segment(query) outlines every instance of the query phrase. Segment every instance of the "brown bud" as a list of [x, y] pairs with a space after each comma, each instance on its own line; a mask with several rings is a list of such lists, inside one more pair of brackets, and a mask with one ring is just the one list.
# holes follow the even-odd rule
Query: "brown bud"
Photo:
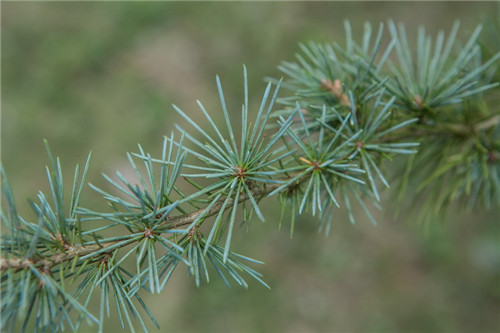
[[419, 95], [415, 95], [413, 100], [415, 104], [416, 104], [419, 109], [422, 109], [424, 107], [422, 97]]
[[320, 86], [324, 89], [330, 91], [335, 97], [339, 99], [341, 105], [349, 106], [351, 105], [348, 96], [345, 94], [343, 92], [342, 82], [338, 79], [334, 80], [333, 82], [327, 79], [321, 79], [321, 84]]

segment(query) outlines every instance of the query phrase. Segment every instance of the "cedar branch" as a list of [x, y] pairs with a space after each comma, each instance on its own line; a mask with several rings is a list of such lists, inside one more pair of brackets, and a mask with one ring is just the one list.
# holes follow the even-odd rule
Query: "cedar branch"
[[[103, 251], [99, 254], [105, 254], [109, 252], [101, 250], [110, 247], [121, 241], [111, 241], [97, 244], [87, 245], [78, 244], [76, 245], [70, 245], [66, 248], [65, 252], [46, 257], [38, 258], [10, 258], [0, 257], [0, 271], [5, 272], [9, 270], [17, 270], [26, 269], [31, 266], [49, 268], [72, 260], [76, 257], [82, 257], [97, 251]], [[186, 215], [180, 215], [166, 218], [165, 222], [162, 223], [162, 229], [167, 230], [172, 229], [191, 224], [205, 211], [205, 207]], [[261, 187], [255, 187], [251, 189], [252, 195], [260, 198], [278, 188], [279, 184], [274, 183], [272, 184], [265, 184]], [[206, 215], [208, 217], [218, 214], [222, 208], [225, 198], [222, 198], [211, 208]], [[248, 194], [242, 193], [239, 197], [239, 203], [249, 199]], [[234, 202], [231, 198], [228, 203], [230, 207]], [[117, 247], [109, 249], [112, 251]], [[129, 245], [129, 243], [122, 245], [125, 246]]]

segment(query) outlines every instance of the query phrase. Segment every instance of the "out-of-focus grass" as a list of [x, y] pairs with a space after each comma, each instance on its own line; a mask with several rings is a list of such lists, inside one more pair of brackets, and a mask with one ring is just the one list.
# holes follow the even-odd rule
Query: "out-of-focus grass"
[[[27, 211], [26, 198], [32, 197], [38, 188], [47, 189], [43, 171], [46, 158], [42, 148], [42, 138], [47, 138], [63, 162], [69, 177], [74, 164], [82, 161], [89, 150], [94, 152], [89, 181], [103, 187], [99, 173], [126, 169], [124, 151], [135, 151], [138, 142], [154, 154], [159, 151], [162, 139], [179, 119], [169, 104], [175, 103], [188, 112], [196, 111], [195, 99], [201, 99], [211, 111], [217, 112], [218, 106], [214, 76], [221, 75], [226, 96], [238, 115], [242, 94], [241, 65], [246, 63], [250, 76], [250, 90], [256, 106], [264, 87], [263, 76], [280, 76], [275, 67], [283, 60], [292, 60], [299, 41], [316, 40], [320, 41], [343, 40], [342, 20], [350, 19], [354, 34], [361, 32], [363, 21], [370, 20], [374, 25], [389, 18], [406, 23], [410, 32], [419, 24], [425, 24], [429, 30], [449, 29], [453, 20], [460, 19], [466, 29], [477, 23], [481, 13], [496, 12], [494, 3], [416, 3], [394, 2], [383, 3], [273, 2], [246, 3], [90, 2], [71, 3], [45, 2], [2, 3], [2, 159], [23, 212]], [[267, 224], [254, 222], [249, 233], [239, 232], [234, 243], [236, 251], [264, 260], [266, 265], [260, 268], [273, 289], [269, 292], [252, 282], [249, 291], [227, 288], [214, 276], [210, 285], [197, 289], [181, 270], [162, 295], [147, 296], [148, 303], [160, 322], [163, 331], [182, 332], [376, 332], [491, 332], [499, 330], [500, 290], [500, 261], [498, 212], [465, 216], [451, 215], [445, 225], [431, 225], [429, 232], [409, 221], [380, 217], [380, 225], [376, 227], [361, 219], [356, 226], [350, 225], [344, 216], [338, 215], [329, 239], [317, 234], [313, 217], [300, 219], [293, 241], [289, 239], [286, 223], [282, 232], [277, 230], [275, 202], [267, 202]], [[83, 203], [96, 207], [104, 206], [97, 195], [88, 189]], [[111, 321], [106, 329], [113, 332], [118, 322]]]

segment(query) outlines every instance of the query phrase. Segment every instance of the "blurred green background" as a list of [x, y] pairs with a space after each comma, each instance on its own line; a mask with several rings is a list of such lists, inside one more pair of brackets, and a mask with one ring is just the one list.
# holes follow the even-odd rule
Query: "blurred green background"
[[[343, 20], [350, 19], [355, 35], [359, 35], [366, 19], [375, 25], [388, 19], [405, 22], [410, 33], [421, 23], [431, 31], [448, 30], [455, 19], [462, 20], [461, 34], [467, 33], [486, 15], [496, 15], [499, 6], [492, 2], [287, 2], [143, 2], [2, 2], [2, 98], [1, 139], [2, 159], [21, 210], [29, 218], [27, 198], [34, 197], [38, 189], [47, 190], [43, 167], [47, 161], [41, 140], [47, 137], [54, 152], [61, 157], [69, 181], [75, 163], [83, 163], [88, 150], [94, 153], [88, 181], [106, 188], [99, 173], [128, 172], [125, 151], [136, 151], [139, 142], [154, 156], [159, 155], [163, 135], [168, 134], [179, 119], [170, 105], [174, 103], [190, 114], [199, 114], [194, 100], [199, 99], [211, 110], [219, 110], [214, 75], [220, 74], [227, 99], [238, 115], [242, 99], [242, 64], [246, 64], [249, 71], [251, 96], [256, 107], [265, 87], [264, 76], [280, 77], [276, 67], [282, 60], [293, 60], [298, 41], [343, 41]], [[270, 292], [251, 280], [249, 290], [227, 287], [214, 275], [210, 284], [197, 289], [185, 271], [178, 271], [163, 294], [144, 297], [157, 318], [162, 332], [496, 332], [500, 329], [500, 235], [497, 212], [448, 215], [447, 221], [434, 223], [425, 229], [408, 218], [392, 219], [390, 214], [380, 215], [377, 228], [361, 218], [353, 227], [343, 215], [338, 215], [329, 238], [319, 235], [313, 218], [305, 217], [299, 221], [294, 238], [290, 239], [287, 224], [281, 231], [276, 227], [279, 216], [272, 203], [267, 203], [268, 223], [254, 223], [248, 233], [239, 230], [233, 250], [267, 262], [260, 270], [271, 287]], [[99, 197], [88, 188], [83, 203], [96, 208], [104, 206]], [[105, 327], [111, 333], [118, 326], [115, 314]]]

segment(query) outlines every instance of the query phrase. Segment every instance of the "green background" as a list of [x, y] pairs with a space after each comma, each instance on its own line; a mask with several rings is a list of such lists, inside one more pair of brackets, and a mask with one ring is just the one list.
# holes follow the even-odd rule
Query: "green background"
[[[405, 23], [411, 35], [420, 23], [431, 31], [448, 30], [456, 18], [462, 21], [461, 34], [469, 33], [484, 15], [498, 15], [498, 5], [492, 2], [382, 2], [241, 2], [237, 3], [221, 2], [2, 2], [2, 112], [1, 137], [2, 159], [21, 211], [29, 218], [27, 199], [34, 197], [38, 189], [48, 190], [43, 167], [47, 161], [41, 140], [47, 137], [54, 152], [61, 157], [68, 181], [75, 163], [83, 163], [88, 150], [94, 151], [88, 181], [105, 188], [100, 172], [130, 174], [125, 155], [125, 151], [137, 151], [137, 142], [155, 156], [159, 155], [163, 135], [169, 134], [180, 120], [171, 107], [173, 102], [189, 114], [198, 115], [195, 100], [200, 99], [212, 113], [219, 111], [214, 75], [220, 74], [228, 103], [238, 116], [242, 98], [242, 63], [248, 67], [253, 105], [257, 106], [265, 86], [263, 77], [280, 77], [276, 66], [283, 60], [292, 61], [299, 41], [344, 41], [343, 20], [350, 19], [355, 37], [360, 35], [364, 21], [369, 20], [374, 26], [391, 18]], [[361, 218], [353, 227], [342, 214], [337, 215], [330, 238], [318, 234], [314, 217], [304, 217], [299, 221], [294, 238], [290, 239], [287, 223], [278, 231], [276, 202], [265, 203], [268, 219], [264, 225], [255, 221], [248, 233], [237, 231], [234, 250], [266, 262], [259, 269], [272, 289], [268, 291], [251, 280], [249, 290], [225, 287], [214, 274], [210, 284], [197, 289], [185, 271], [179, 270], [161, 295], [145, 295], [148, 305], [159, 321], [162, 331], [181, 332], [494, 332], [500, 330], [500, 233], [497, 220], [499, 212], [450, 213], [446, 221], [436, 221], [426, 228], [413, 222], [410, 215], [395, 220], [390, 214], [379, 215], [377, 228]], [[104, 206], [98, 195], [88, 188], [83, 203], [97, 209]], [[115, 315], [105, 326], [107, 331], [114, 332], [118, 324]]]

